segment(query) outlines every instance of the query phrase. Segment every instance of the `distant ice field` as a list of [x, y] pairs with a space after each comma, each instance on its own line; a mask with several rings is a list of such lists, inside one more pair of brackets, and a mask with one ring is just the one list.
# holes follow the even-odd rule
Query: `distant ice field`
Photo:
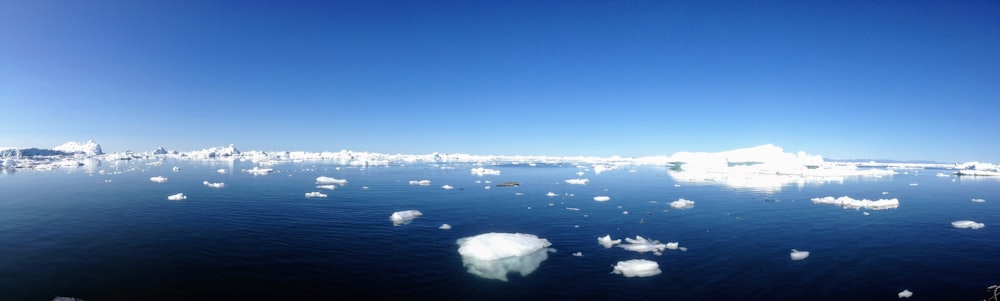
[[[50, 300], [56, 296], [72, 296], [86, 300], [355, 299], [413, 298], [446, 300], [463, 299], [584, 299], [889, 300], [905, 289], [924, 300], [981, 300], [988, 285], [1000, 283], [1000, 178], [937, 176], [937, 170], [898, 170], [895, 175], [880, 177], [845, 177], [843, 181], [794, 184], [758, 188], [705, 181], [675, 181], [667, 167], [645, 166], [617, 168], [596, 173], [590, 166], [429, 164], [359, 167], [308, 161], [273, 165], [271, 173], [256, 175], [241, 171], [256, 167], [249, 161], [168, 159], [159, 165], [140, 160], [109, 162], [87, 169], [3, 171], [0, 183], [0, 300]], [[470, 273], [456, 241], [486, 233], [531, 234], [552, 244], [544, 250], [475, 265], [492, 269], [517, 264], [504, 281]], [[685, 251], [669, 249], [658, 255], [599, 245], [597, 238], [607, 235], [615, 239], [641, 237], [666, 243], [677, 242]], [[899, 207], [875, 210], [812, 202], [824, 197], [861, 199], [898, 199]], [[641, 277], [628, 277], [612, 273], [617, 263], [635, 259], [655, 261], [662, 273]], [[348, 180], [332, 190], [321, 190], [326, 198], [304, 196], [316, 190], [319, 176]], [[421, 215], [401, 224], [390, 219], [394, 212], [417, 210]], [[952, 227], [952, 222], [969, 220], [986, 225], [977, 229]], [[498, 248], [516, 247], [517, 241], [495, 240], [486, 244]], [[807, 258], [792, 261], [788, 253], [793, 249], [810, 252]], [[669, 204], [682, 198], [694, 202], [694, 207], [676, 208]], [[568, 184], [566, 180], [588, 178], [586, 185]], [[434, 185], [409, 185], [411, 180], [428, 180]], [[516, 187], [497, 187], [497, 183], [518, 182]], [[161, 176], [170, 180], [159, 184], [149, 179]], [[480, 167], [500, 173], [469, 172]], [[187, 199], [167, 200], [181, 192]], [[226, 184], [222, 187], [205, 186], [205, 182]], [[609, 196], [608, 201], [594, 201], [596, 196]]]

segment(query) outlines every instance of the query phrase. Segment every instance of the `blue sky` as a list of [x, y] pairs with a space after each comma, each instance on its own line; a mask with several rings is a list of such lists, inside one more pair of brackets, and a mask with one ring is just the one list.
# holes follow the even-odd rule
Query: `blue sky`
[[144, 1], [13, 1], [0, 2], [0, 146], [51, 147], [67, 141], [96, 140], [107, 151], [167, 149], [192, 150], [234, 143], [239, 149], [335, 151], [341, 149], [394, 153], [444, 153], [624, 156], [660, 155], [683, 151], [718, 151], [769, 143], [831, 158], [870, 158], [1000, 162], [1000, 1], [593, 1], [536, 3], [532, 1]]

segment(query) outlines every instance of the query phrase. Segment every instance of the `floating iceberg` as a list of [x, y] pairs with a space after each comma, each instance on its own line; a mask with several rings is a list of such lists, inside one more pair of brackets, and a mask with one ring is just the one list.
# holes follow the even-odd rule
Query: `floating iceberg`
[[423, 215], [420, 211], [414, 210], [406, 210], [404, 211], [398, 211], [393, 213], [390, 217], [396, 227], [397, 226], [407, 224], [414, 219]]
[[431, 182], [430, 180], [410, 180], [409, 183], [409, 185], [430, 186]]
[[589, 183], [589, 179], [583, 178], [585, 179], [568, 179], [564, 181], [568, 184], [579, 185], [586, 185]]
[[529, 234], [513, 233], [487, 233], [456, 240], [459, 247], [458, 251], [462, 258], [463, 264], [470, 273], [484, 278], [508, 281], [507, 274], [514, 272], [519, 273], [522, 277], [530, 274], [547, 258], [548, 248], [551, 244], [548, 240]]
[[88, 140], [87, 142], [83, 143], [74, 142], [74, 141], [67, 142], [61, 145], [52, 148], [52, 150], [64, 152], [69, 153], [82, 153], [91, 156], [99, 155], [103, 154], [103, 152], [100, 145], [92, 140]]
[[448, 224], [442, 224], [438, 229], [444, 230], [448, 230], [452, 229], [452, 226]]
[[176, 193], [178, 194], [171, 195], [167, 197], [168, 200], [175, 201], [183, 200], [187, 199], [187, 196], [182, 193]]
[[582, 252], [576, 252], [571, 254], [574, 256], [579, 257], [583, 257], [583, 256]]
[[862, 208], [874, 210], [891, 209], [897, 208], [899, 206], [899, 202], [897, 198], [889, 199], [879, 199], [874, 201], [866, 199], [858, 200], [845, 196], [837, 198], [830, 196], [826, 197], [820, 198], [812, 198], [811, 201], [818, 204], [831, 204], [843, 207], [845, 209], [849, 208], [858, 209]]
[[626, 244], [619, 245], [618, 247], [631, 251], [642, 253], [651, 252], [658, 256], [663, 254], [661, 253], [666, 249], [676, 250], [680, 245], [676, 242], [672, 242], [664, 244], [656, 240], [649, 240], [637, 235], [635, 239], [625, 238]]
[[898, 298], [909, 298], [913, 296], [913, 293], [907, 289], [904, 289], [904, 290], [898, 293]]
[[164, 183], [168, 181], [168, 178], [160, 176], [150, 177], [150, 181], [158, 183]]
[[621, 274], [627, 277], [648, 277], [658, 275], [662, 273], [658, 264], [654, 261], [639, 259], [631, 259], [633, 260], [619, 261], [614, 267], [613, 274]]
[[222, 188], [226, 185], [223, 182], [213, 183], [206, 180], [202, 183], [206, 186], [214, 188]]
[[347, 184], [349, 182], [345, 179], [338, 179], [330, 177], [322, 176], [316, 178], [316, 184], [335, 184], [343, 186]]
[[474, 174], [478, 176], [491, 175], [500, 175], [500, 170], [488, 169], [480, 167], [478, 168], [474, 168], [470, 169], [471, 173]]
[[799, 251], [795, 249], [792, 249], [790, 255], [791, 259], [794, 260], [801, 260], [805, 259], [809, 256], [810, 252], [806, 251]]
[[336, 188], [336, 186], [334, 185], [317, 185], [316, 188], [318, 189], [335, 190]]
[[455, 188], [454, 187], [450, 185], [446, 185], [448, 184], [444, 185], [440, 188], [447, 190], [451, 190]]
[[614, 245], [621, 244], [622, 240], [621, 239], [613, 240], [612, 239], [609, 234], [604, 236], [597, 239], [599, 244], [600, 244], [606, 248], [610, 248], [614, 246]]
[[227, 172], [227, 170], [225, 169], [218, 169], [217, 172], [221, 174], [226, 174]]
[[985, 225], [984, 223], [979, 223], [969, 220], [958, 220], [960, 221], [956, 221], [952, 222], [952, 226], [956, 228], [961, 228], [980, 229], [986, 226]]
[[270, 173], [274, 170], [269, 168], [265, 168], [253, 167], [255, 168], [245, 170], [243, 171], [254, 175], [265, 175]]
[[605, 202], [610, 200], [610, 197], [608, 196], [595, 196], [593, 199], [598, 202]]
[[978, 198], [974, 198], [970, 200], [973, 202], [980, 203], [984, 203], [985, 201], [985, 199]]
[[546, 195], [546, 196], [550, 197], [554, 197], [559, 195], [552, 192], [548, 192]]
[[682, 198], [680, 198], [676, 201], [674, 201], [669, 204], [671, 207], [681, 209], [693, 208], [694, 206], [694, 201], [687, 200]]
[[326, 198], [327, 196], [327, 195], [320, 192], [307, 192], [309, 193], [305, 193], [305, 197], [308, 198]]

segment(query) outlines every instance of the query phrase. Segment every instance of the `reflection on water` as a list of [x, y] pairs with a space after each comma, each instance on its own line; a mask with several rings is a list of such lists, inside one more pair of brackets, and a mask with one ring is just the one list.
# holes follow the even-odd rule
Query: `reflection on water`
[[541, 249], [523, 256], [514, 256], [502, 258], [494, 260], [480, 260], [472, 257], [462, 256], [463, 265], [467, 268], [468, 272], [477, 276], [489, 279], [494, 279], [504, 281], [508, 281], [507, 275], [511, 273], [517, 273], [524, 277], [534, 272], [544, 260], [548, 259], [548, 253], [551, 249]]

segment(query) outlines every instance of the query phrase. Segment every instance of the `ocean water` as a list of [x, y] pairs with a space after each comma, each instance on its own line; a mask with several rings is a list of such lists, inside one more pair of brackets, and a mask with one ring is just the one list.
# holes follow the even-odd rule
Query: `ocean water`
[[[273, 166], [276, 172], [259, 177], [238, 171], [254, 165], [238, 161], [170, 161], [155, 166], [141, 160], [113, 162], [87, 168], [46, 171], [7, 170], [0, 177], [0, 300], [49, 300], [58, 295], [91, 300], [368, 300], [397, 298], [431, 300], [897, 300], [897, 293], [908, 288], [917, 300], [982, 300], [987, 286], [1000, 283], [1000, 178], [937, 177], [935, 170], [912, 170], [884, 178], [847, 178], [842, 182], [785, 186], [779, 190], [733, 188], [723, 185], [676, 183], [664, 167], [643, 166], [598, 173], [572, 165], [513, 165], [485, 166], [503, 172], [498, 177], [469, 174], [470, 164], [434, 165], [429, 164], [360, 168], [320, 162], [285, 163]], [[468, 274], [457, 251], [456, 239], [489, 232], [529, 233], [551, 241], [553, 250], [535, 271], [525, 276], [513, 273], [506, 282]], [[688, 250], [667, 250], [660, 256], [600, 246], [596, 238], [609, 234], [616, 239], [639, 235], [664, 242], [677, 242]], [[809, 201], [824, 196], [863, 198], [899, 198], [900, 207], [886, 210], [854, 210]], [[663, 274], [644, 278], [629, 278], [611, 273], [614, 263], [630, 259], [656, 260]], [[424, 215], [405, 225], [395, 226], [388, 218], [394, 211], [419, 209]], [[318, 175], [348, 179], [349, 183], [332, 191], [315, 189]], [[950, 222], [967, 219], [987, 224], [983, 229], [956, 229]], [[681, 197], [696, 202], [692, 209], [676, 209], [667, 205]], [[792, 261], [789, 256], [791, 248], [812, 252], [806, 260]], [[565, 184], [583, 170], [589, 185]], [[305, 198], [305, 192], [322, 191], [328, 198]], [[170, 202], [166, 196], [183, 192], [188, 199]], [[520, 187], [494, 187], [504, 181], [519, 181]], [[429, 186], [408, 185], [409, 180], [432, 180]], [[226, 183], [222, 189], [203, 186], [205, 181]], [[153, 175], [170, 178], [165, 184], [149, 181]], [[611, 196], [608, 202], [594, 202], [597, 195]], [[437, 229], [443, 222], [454, 226], [450, 231]]]

